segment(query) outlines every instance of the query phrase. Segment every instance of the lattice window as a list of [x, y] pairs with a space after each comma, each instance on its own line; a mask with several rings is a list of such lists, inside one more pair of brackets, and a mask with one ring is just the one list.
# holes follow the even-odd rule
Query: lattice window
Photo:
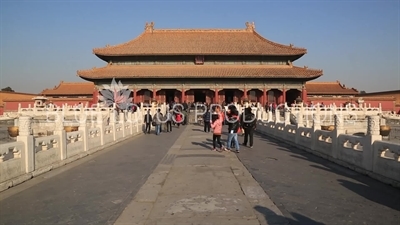
[[144, 99], [144, 102], [149, 103], [151, 99], [151, 92], [147, 90], [145, 91], [144, 92], [144, 97], [143, 95]]
[[268, 91], [268, 103], [270, 103], [274, 102], [274, 91]]
[[257, 98], [256, 91], [252, 90], [249, 92], [249, 100], [252, 102], [257, 102]]

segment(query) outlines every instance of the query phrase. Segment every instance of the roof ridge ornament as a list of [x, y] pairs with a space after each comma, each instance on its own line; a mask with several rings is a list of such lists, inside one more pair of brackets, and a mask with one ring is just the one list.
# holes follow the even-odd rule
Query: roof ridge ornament
[[245, 23], [246, 27], [247, 32], [248, 31], [253, 31], [251, 32], [255, 31], [255, 23], [253, 22], [247, 22]]
[[290, 45], [290, 48], [293, 48], [294, 44], [290, 43], [289, 47]]
[[154, 28], [154, 22], [149, 22], [151, 23], [146, 22], [145, 27], [145, 31], [148, 32], [153, 32]]

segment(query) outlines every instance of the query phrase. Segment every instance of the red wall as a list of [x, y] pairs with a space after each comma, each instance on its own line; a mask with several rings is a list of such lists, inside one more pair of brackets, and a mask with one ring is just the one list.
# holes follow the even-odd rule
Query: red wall
[[[5, 102], [4, 106], [4, 110], [5, 112], [10, 111], [18, 111], [18, 107], [20, 103], [21, 105], [21, 107], [24, 108], [28, 108], [30, 103], [31, 107], [33, 107], [34, 103], [34, 101], [25, 101], [23, 102]], [[81, 101], [81, 100], [59, 100], [52, 100], [53, 104], [58, 105], [56, 106], [62, 107], [63, 104], [68, 104], [66, 105], [73, 106], [79, 104], [79, 102], [81, 102], [84, 106], [87, 102], [89, 106], [91, 105], [91, 101], [85, 100]], [[4, 114], [0, 111], [1, 114], [0, 115]]]
[[21, 107], [26, 108], [30, 107], [29, 106], [30, 103], [31, 107], [33, 107], [34, 103], [34, 101], [28, 102], [30, 101], [22, 102], [5, 102], [4, 105], [4, 110], [5, 112], [10, 111], [18, 111], [19, 104], [21, 104]]

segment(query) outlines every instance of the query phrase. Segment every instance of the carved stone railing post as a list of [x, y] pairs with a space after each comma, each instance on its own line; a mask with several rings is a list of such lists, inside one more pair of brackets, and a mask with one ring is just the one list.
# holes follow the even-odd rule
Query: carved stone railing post
[[299, 111], [298, 112], [296, 120], [297, 118], [297, 125], [298, 129], [300, 127], [304, 127], [303, 114], [304, 116], [304, 109], [302, 105]]
[[132, 132], [133, 130], [132, 126], [133, 127], [132, 112], [133, 111], [127, 111], [126, 114], [127, 121], [125, 122], [129, 124], [129, 130], [127, 134], [131, 135], [134, 133]]
[[119, 124], [121, 124], [122, 128], [121, 126], [122, 132], [122, 137], [125, 137], [126, 136], [125, 125], [125, 113], [126, 111], [125, 110], [119, 114]]
[[82, 137], [84, 145], [84, 151], [88, 151], [90, 146], [89, 145], [89, 139], [88, 141], [89, 135], [89, 130], [87, 126], [87, 116], [84, 112], [80, 112], [82, 113], [79, 116], [79, 130], [82, 131], [83, 131], [83, 137]]
[[313, 131], [320, 130], [321, 130], [321, 126], [320, 115], [318, 112], [318, 110], [316, 114], [315, 112], [313, 115], [313, 127], [312, 125]]
[[297, 122], [296, 126], [297, 128], [295, 136], [295, 143], [298, 144], [299, 144], [299, 143], [301, 136], [301, 132], [299, 132], [299, 128], [302, 127], [304, 127], [304, 123], [303, 118], [304, 111], [303, 104], [300, 108], [300, 109], [297, 114], [296, 118]]
[[262, 122], [262, 110], [259, 108], [257, 108], [257, 120], [261, 120]]
[[31, 172], [35, 170], [35, 155], [34, 138], [32, 134], [32, 132], [31, 125], [32, 121], [31, 117], [25, 116], [20, 116], [19, 119], [19, 136], [17, 136], [17, 141], [20, 141], [24, 143], [24, 151], [21, 152], [21, 157], [23, 161], [22, 165], [26, 173], [27, 173]]
[[60, 150], [60, 159], [63, 160], [67, 158], [67, 146], [66, 148], [67, 142], [67, 137], [65, 129], [64, 130], [63, 116], [57, 116], [54, 121], [55, 125], [54, 134], [59, 136], [60, 138], [60, 144], [59, 142]]
[[373, 169], [373, 164], [374, 160], [373, 159], [374, 155], [373, 148], [373, 143], [376, 141], [380, 141], [382, 140], [382, 136], [380, 134], [380, 118], [377, 114], [372, 116], [367, 116], [368, 120], [367, 132], [364, 145], [363, 152], [363, 165], [366, 170], [372, 171]]
[[316, 150], [316, 146], [318, 142], [318, 138], [316, 134], [317, 129], [318, 130], [321, 130], [321, 124], [319, 111], [316, 111], [316, 113], [312, 114], [313, 118], [312, 132], [311, 135], [311, 150]]
[[268, 116], [267, 121], [269, 122], [273, 122], [274, 121], [273, 118], [273, 114], [271, 110], [268, 111]]
[[306, 127], [309, 128], [311, 127], [310, 123], [309, 116], [305, 117], [307, 118], [306, 121]]
[[284, 122], [285, 126], [292, 124], [290, 122], [290, 112], [289, 111], [285, 111], [284, 114]]
[[280, 112], [277, 108], [275, 111], [275, 124], [280, 123]]
[[113, 141], [116, 141], [116, 119], [117, 113], [114, 109], [110, 114], [110, 124], [109, 124], [112, 128], [113, 137]]
[[97, 126], [100, 130], [100, 139], [101, 145], [104, 145], [104, 135], [105, 137], [104, 123], [102, 113], [100, 110], [98, 113], [97, 111], [96, 120], [96, 124]]
[[380, 117], [380, 125], [386, 125], [386, 119], [382, 117]]
[[338, 142], [338, 138], [340, 134], [345, 134], [346, 132], [344, 128], [344, 119], [343, 114], [335, 114], [334, 117], [334, 127], [335, 127], [332, 133], [332, 157], [336, 159], [337, 157], [339, 145], [342, 144]]
[[344, 120], [343, 115], [339, 115], [337, 114], [335, 115], [334, 116], [334, 122], [335, 130], [337, 134], [337, 135], [342, 134], [346, 133], [345, 132], [344, 125]]

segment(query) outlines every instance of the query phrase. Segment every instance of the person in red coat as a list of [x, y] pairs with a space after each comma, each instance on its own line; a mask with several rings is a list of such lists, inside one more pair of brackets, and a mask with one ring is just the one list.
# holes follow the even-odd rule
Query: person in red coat
[[182, 114], [179, 110], [177, 114], [176, 112], [175, 118], [177, 125], [178, 129], [179, 127], [182, 122]]

